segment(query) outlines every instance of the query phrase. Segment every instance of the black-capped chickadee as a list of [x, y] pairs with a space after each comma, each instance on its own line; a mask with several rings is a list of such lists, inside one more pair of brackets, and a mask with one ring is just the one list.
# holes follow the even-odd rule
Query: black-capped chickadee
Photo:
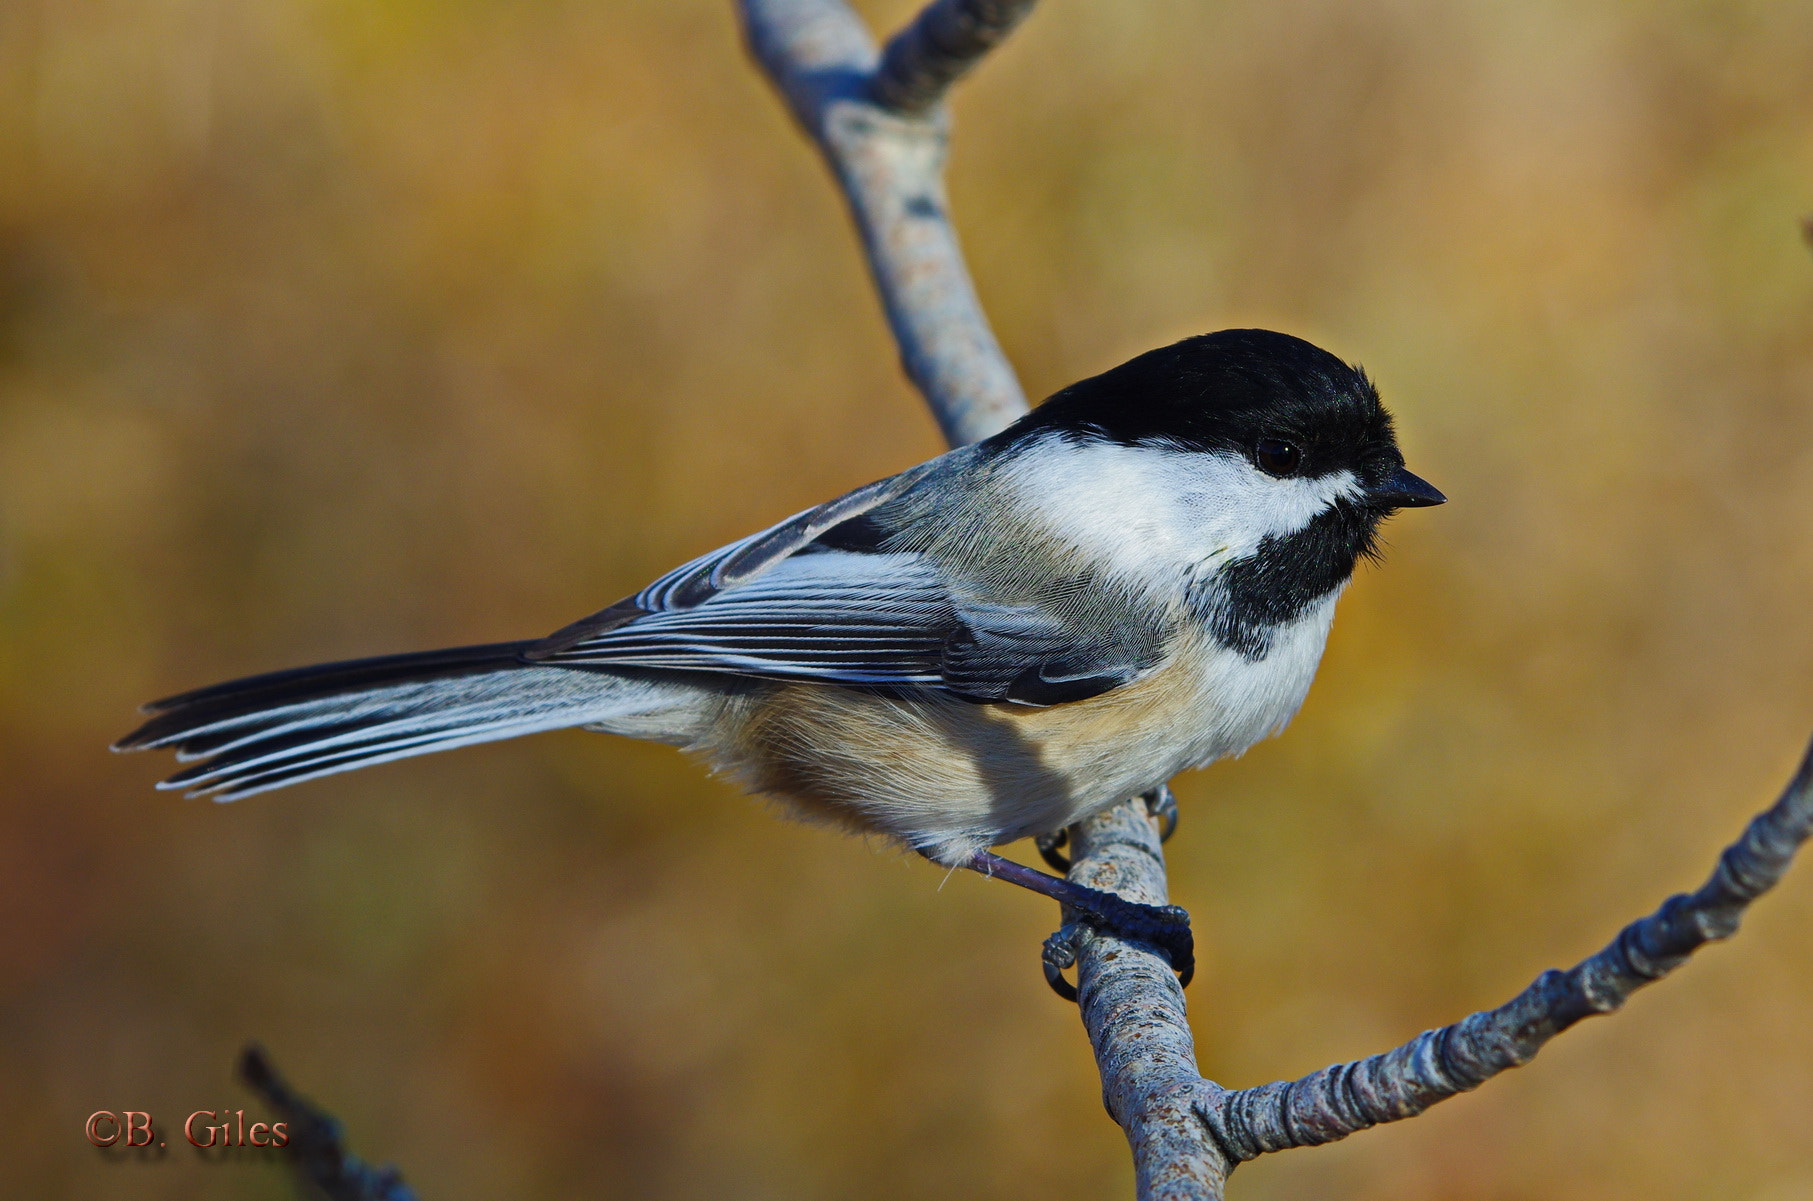
[[545, 638], [320, 665], [230, 682], [153, 703], [148, 721], [116, 749], [171, 748], [193, 764], [160, 785], [229, 800], [374, 763], [575, 725], [680, 746], [750, 790], [783, 799], [799, 814], [894, 838], [938, 862], [1003, 876], [1072, 905], [1090, 921], [1158, 944], [1187, 972], [1190, 936], [1181, 910], [1137, 905], [1009, 862], [987, 848], [1060, 829], [1279, 731], [1300, 708], [1323, 651], [1337, 599], [1387, 514], [1445, 498], [1404, 467], [1390, 418], [1365, 374], [1301, 339], [1262, 330], [1232, 330], [1183, 340], [1064, 389], [1003, 432], [842, 496], [675, 569], [632, 596]]

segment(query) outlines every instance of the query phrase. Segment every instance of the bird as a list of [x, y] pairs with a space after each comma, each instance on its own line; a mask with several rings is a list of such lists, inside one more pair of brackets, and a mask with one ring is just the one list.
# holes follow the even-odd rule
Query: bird
[[188, 765], [158, 785], [225, 801], [392, 760], [572, 726], [675, 745], [748, 791], [779, 799], [791, 814], [890, 839], [947, 868], [970, 868], [1060, 900], [1084, 923], [1157, 947], [1188, 982], [1194, 954], [1187, 913], [1176, 906], [1144, 905], [1021, 865], [992, 849], [1032, 836], [1049, 852], [1056, 832], [1135, 795], [1167, 809], [1172, 776], [1240, 753], [1288, 725], [1306, 697], [1327, 642], [1336, 603], [1362, 560], [1377, 557], [1380, 523], [1400, 509], [1443, 504], [1445, 496], [1406, 468], [1390, 416], [1366, 372], [1301, 338], [1263, 329], [1232, 329], [1186, 338], [1063, 388], [1001, 432], [840, 496], [677, 567], [623, 600], [541, 638], [321, 664], [217, 684], [145, 705], [146, 720], [114, 749], [169, 749]]

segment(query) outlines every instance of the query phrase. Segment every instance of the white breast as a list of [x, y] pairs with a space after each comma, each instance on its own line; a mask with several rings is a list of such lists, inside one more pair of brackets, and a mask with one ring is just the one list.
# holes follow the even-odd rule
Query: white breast
[[1268, 654], [1255, 660], [1204, 637], [1202, 648], [1177, 666], [1194, 670], [1199, 681], [1201, 724], [1192, 734], [1190, 747], [1178, 749], [1188, 758], [1180, 767], [1194, 767], [1243, 752], [1255, 743], [1282, 731], [1297, 713], [1305, 699], [1323, 655], [1340, 590], [1312, 604], [1298, 619], [1276, 627]]

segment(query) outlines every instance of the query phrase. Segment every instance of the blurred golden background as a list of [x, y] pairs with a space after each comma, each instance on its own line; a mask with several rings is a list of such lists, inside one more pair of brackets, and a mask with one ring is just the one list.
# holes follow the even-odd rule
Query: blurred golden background
[[[280, 1171], [254, 1163], [104, 1163], [81, 1137], [89, 1111], [255, 1107], [228, 1073], [248, 1037], [347, 1122], [356, 1151], [400, 1164], [425, 1198], [1125, 1197], [1132, 1175], [1073, 1011], [1045, 992], [1036, 953], [1056, 914], [1036, 898], [773, 817], [665, 749], [571, 732], [392, 765], [225, 807], [150, 792], [169, 760], [106, 754], [146, 698], [305, 661], [540, 634], [614, 599], [686, 557], [940, 450], [933, 424], [902, 379], [836, 195], [741, 48], [728, 0], [15, 0], [0, 12], [0, 1191], [19, 1198], [289, 1197]], [[1508, 996], [1544, 967], [1569, 964], [1709, 869], [1719, 848], [1776, 793], [1813, 722], [1813, 262], [1796, 229], [1813, 196], [1813, 4], [1777, 1], [1049, 0], [958, 95], [951, 191], [982, 296], [1034, 396], [1188, 332], [1259, 323], [1308, 336], [1371, 370], [1398, 415], [1410, 462], [1454, 499], [1391, 525], [1389, 557], [1349, 591], [1318, 686], [1287, 737], [1183, 782], [1172, 895], [1193, 911], [1206, 960], [1190, 995], [1205, 1072], [1239, 1086], [1365, 1054]], [[1412, 1122], [1242, 1168], [1236, 1199], [1813, 1198], [1813, 862], [1757, 908], [1742, 936], [1515, 1073]], [[892, 0], [862, 10], [891, 29], [914, 5]]]

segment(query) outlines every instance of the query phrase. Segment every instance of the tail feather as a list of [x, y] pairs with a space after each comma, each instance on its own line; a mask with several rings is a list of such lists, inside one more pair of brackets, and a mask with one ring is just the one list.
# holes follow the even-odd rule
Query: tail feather
[[218, 801], [230, 801], [324, 776], [424, 754], [571, 726], [572, 721], [559, 721], [538, 725], [502, 722], [411, 737], [373, 740], [348, 747], [291, 757], [279, 763], [235, 769], [204, 781], [181, 781], [182, 772], [158, 784], [159, 789], [188, 788], [187, 796], [211, 796]]
[[324, 775], [415, 755], [547, 730], [593, 723], [658, 706], [664, 691], [616, 673], [527, 663], [519, 656], [530, 642], [495, 644], [320, 665], [248, 678], [178, 695], [146, 706], [151, 718], [115, 745], [115, 750], [174, 749], [180, 761], [194, 763], [159, 785], [230, 800]]
[[479, 673], [522, 662], [519, 656], [533, 641], [522, 641], [479, 645], [326, 663], [252, 676], [174, 695], [142, 706], [152, 719], [114, 745], [115, 750], [133, 750], [170, 745], [177, 736], [221, 724], [247, 720], [250, 715], [325, 700], [334, 700], [367, 688]]

